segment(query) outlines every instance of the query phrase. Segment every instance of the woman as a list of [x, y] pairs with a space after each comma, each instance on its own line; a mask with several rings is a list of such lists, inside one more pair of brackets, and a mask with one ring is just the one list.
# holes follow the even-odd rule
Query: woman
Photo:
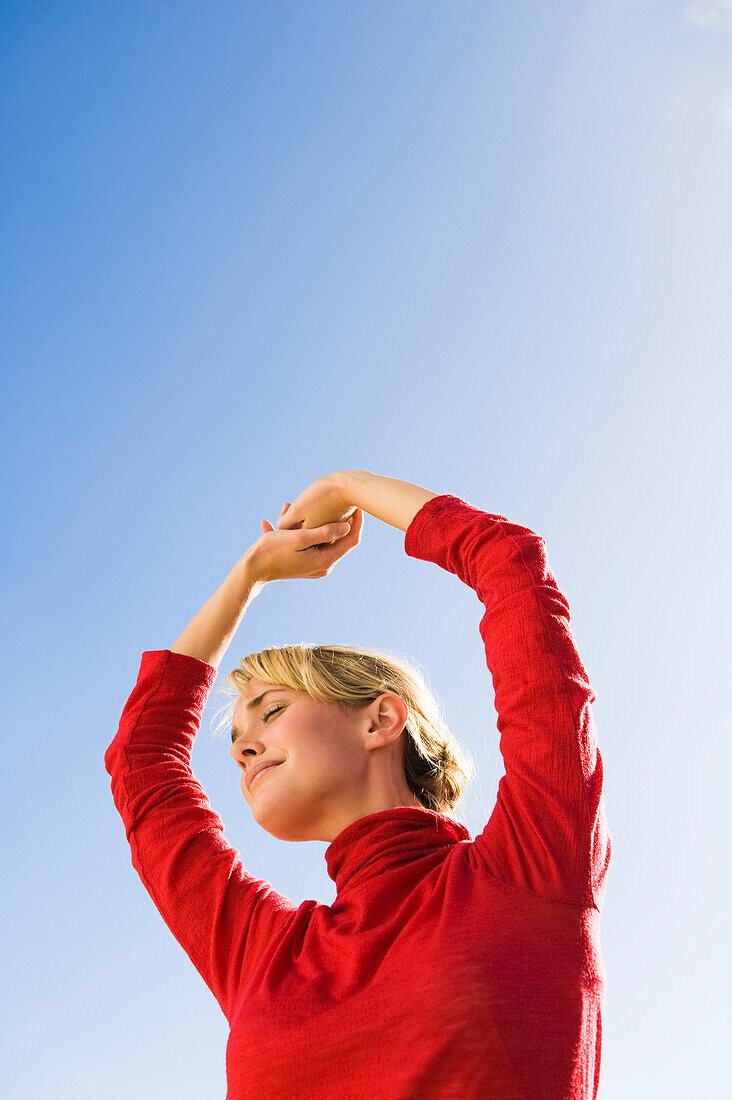
[[[594, 1098], [598, 1089], [605, 976], [600, 950], [599, 919], [611, 849], [602, 798], [602, 764], [591, 707], [595, 696], [569, 630], [569, 607], [548, 565], [544, 540], [529, 529], [449, 495], [364, 471], [340, 471], [313, 483], [264, 531], [169, 650], [146, 652], [117, 734], [105, 755], [115, 803], [126, 826], [134, 866], [166, 922], [215, 996], [231, 1027], [227, 1050], [227, 1100], [316, 1098], [320, 1100], [504, 1100]], [[248, 656], [228, 677], [235, 694], [231, 753], [241, 772], [242, 792], [260, 826], [283, 840], [328, 840], [324, 860], [338, 891], [332, 906], [312, 899], [298, 905], [246, 871], [189, 767], [192, 745], [218, 666], [251, 599], [271, 580], [322, 577], [360, 541], [364, 511], [403, 531], [407, 555], [436, 563], [472, 588], [486, 609], [479, 626], [493, 682], [505, 773], [489, 821], [476, 839], [453, 815], [465, 778], [465, 756], [439, 719], [436, 703], [412, 666], [378, 652], [342, 646], [283, 647]]]

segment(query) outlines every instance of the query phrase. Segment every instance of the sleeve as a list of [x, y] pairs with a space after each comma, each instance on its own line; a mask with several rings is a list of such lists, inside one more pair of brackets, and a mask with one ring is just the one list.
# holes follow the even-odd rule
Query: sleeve
[[456, 496], [446, 494], [428, 500], [416, 514], [405, 534], [406, 554], [440, 565], [473, 589], [485, 608], [479, 627], [494, 688], [501, 751], [505, 772], [499, 783], [496, 804], [483, 831], [473, 842], [477, 858], [493, 876], [551, 900], [601, 908], [611, 849], [602, 795], [603, 767], [591, 705], [596, 697], [569, 628], [569, 603], [560, 590], [547, 561], [545, 540], [529, 529], [510, 522], [506, 517], [480, 510]]
[[297, 909], [293, 902], [244, 870], [238, 852], [224, 840], [224, 827], [190, 768], [190, 755], [206, 701], [217, 674], [215, 667], [190, 656], [166, 650], [143, 652], [137, 682], [123, 710], [118, 732], [103, 757], [111, 782], [112, 796], [124, 823], [133, 864], [158, 911], [207, 984], [229, 1021], [240, 977], [250, 972], [255, 960], [288, 925]]

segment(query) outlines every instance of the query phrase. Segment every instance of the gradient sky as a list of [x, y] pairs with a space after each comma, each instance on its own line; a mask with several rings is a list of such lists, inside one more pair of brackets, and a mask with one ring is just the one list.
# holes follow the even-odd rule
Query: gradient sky
[[[571, 628], [593, 685], [613, 852], [601, 929], [607, 984], [600, 1100], [714, 1100], [728, 1095], [729, 982], [728, 783], [729, 584], [719, 581], [730, 555], [729, 456], [732, 259], [732, 3], [628, 0], [543, 4], [501, 0], [327, 2], [97, 3], [0, 3], [2, 42], [2, 501], [6, 671], [2, 804], [5, 872], [0, 928], [5, 949], [0, 1092], [17, 1100], [224, 1097], [227, 1021], [160, 916], [134, 870], [103, 762], [146, 649], [167, 649], [270, 519], [313, 480], [336, 469], [363, 468], [449, 493], [538, 531], [571, 610]], [[502, 771], [492, 685], [478, 628], [483, 606], [453, 575], [405, 556], [402, 533], [366, 515], [362, 543], [323, 580], [269, 584], [251, 605], [221, 666], [219, 680], [246, 652], [291, 641], [359, 643], [403, 653], [420, 662], [480, 770], [461, 817], [474, 836], [488, 819]], [[251, 818], [227, 744], [211, 737], [217, 681], [194, 748], [193, 767], [248, 870], [294, 900], [335, 897], [321, 843], [290, 844], [270, 838]]]

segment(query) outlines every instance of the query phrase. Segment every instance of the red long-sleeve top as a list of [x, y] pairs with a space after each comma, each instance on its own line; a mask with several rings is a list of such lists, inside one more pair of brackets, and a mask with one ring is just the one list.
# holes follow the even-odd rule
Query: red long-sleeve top
[[595, 695], [569, 630], [569, 606], [548, 565], [544, 539], [528, 529], [446, 494], [430, 499], [416, 514], [405, 535], [405, 552], [452, 572], [474, 590], [485, 609], [479, 627], [493, 681], [504, 772], [489, 821], [475, 840], [464, 825], [428, 809], [402, 807], [371, 814], [347, 826], [325, 850], [326, 868], [338, 891], [332, 905], [309, 899], [298, 905], [247, 871], [192, 771], [189, 756], [217, 670], [205, 662], [167, 650], [143, 652], [137, 681], [105, 758], [116, 806], [123, 819], [134, 865], [159, 912], [213, 993], [231, 1026], [226, 1054], [227, 1100], [583, 1100], [597, 1096], [605, 980], [599, 937], [600, 912], [611, 848], [602, 798], [602, 764], [591, 707]]

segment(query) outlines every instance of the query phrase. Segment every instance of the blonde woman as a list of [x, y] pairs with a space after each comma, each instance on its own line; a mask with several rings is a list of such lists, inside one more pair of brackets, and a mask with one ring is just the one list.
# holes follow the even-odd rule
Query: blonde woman
[[[582, 1100], [597, 1096], [605, 983], [598, 924], [611, 850], [602, 797], [603, 770], [591, 705], [596, 698], [569, 628], [569, 606], [548, 565], [545, 541], [531, 530], [452, 496], [358, 469], [321, 477], [282, 509], [276, 528], [264, 519], [260, 536], [169, 650], [143, 652], [139, 675], [104, 761], [137, 871], [162, 916], [218, 1001], [230, 1026], [226, 1058], [228, 1100]], [[404, 552], [449, 571], [474, 590], [484, 608], [479, 627], [493, 684], [505, 772], [488, 823], [475, 839], [455, 815], [472, 763], [443, 722], [439, 704], [412, 663], [381, 651], [338, 645], [277, 647], [246, 656], [227, 678], [231, 750], [245, 799], [260, 826], [283, 841], [327, 840], [326, 867], [338, 890], [332, 905], [309, 899], [299, 906], [247, 871], [191, 770], [190, 753], [219, 664], [250, 601], [272, 580], [323, 577], [360, 542], [364, 511], [405, 532]]]

